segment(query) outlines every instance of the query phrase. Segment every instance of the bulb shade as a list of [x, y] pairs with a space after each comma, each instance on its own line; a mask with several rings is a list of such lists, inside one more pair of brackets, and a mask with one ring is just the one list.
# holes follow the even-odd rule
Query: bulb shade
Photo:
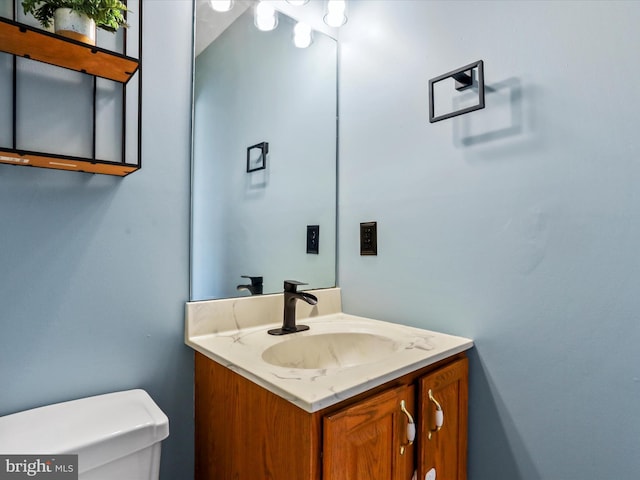
[[310, 0], [287, 0], [287, 4], [288, 3], [295, 6], [301, 6], [306, 4]]
[[233, 7], [234, 1], [232, 0], [210, 0], [210, 5], [213, 10], [219, 12], [225, 12], [230, 11]]
[[259, 30], [264, 31], [269, 31], [275, 29], [277, 25], [277, 17], [276, 12], [273, 6], [267, 1], [260, 1], [257, 5], [255, 9], [254, 23]]
[[339, 27], [345, 24], [347, 20], [346, 13], [346, 0], [328, 0], [327, 5], [327, 12], [324, 18], [324, 22], [328, 25], [332, 27]]
[[309, 25], [302, 22], [298, 22], [294, 28], [294, 36], [293, 40], [296, 47], [301, 48], [306, 48], [310, 46], [312, 42], [312, 31]]

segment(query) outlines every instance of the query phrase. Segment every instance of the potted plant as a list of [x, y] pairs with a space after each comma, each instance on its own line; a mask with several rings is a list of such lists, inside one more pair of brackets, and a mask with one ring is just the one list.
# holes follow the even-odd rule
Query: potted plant
[[126, 5], [119, 0], [23, 0], [22, 4], [25, 14], [31, 13], [40, 23], [43, 27], [48, 28], [53, 23], [56, 34], [66, 36], [95, 46], [95, 31], [96, 27], [115, 33], [121, 27], [128, 27], [124, 14], [127, 10]]

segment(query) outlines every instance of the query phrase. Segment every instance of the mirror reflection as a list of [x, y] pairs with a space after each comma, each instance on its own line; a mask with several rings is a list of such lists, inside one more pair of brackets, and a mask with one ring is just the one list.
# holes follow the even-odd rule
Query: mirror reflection
[[336, 40], [314, 30], [311, 45], [299, 49], [293, 42], [294, 20], [278, 11], [278, 26], [272, 31], [261, 31], [255, 26], [253, 7], [237, 12], [243, 2], [236, 2], [235, 11], [222, 14], [211, 10], [209, 1], [197, 1], [196, 6], [196, 36], [201, 38], [206, 31], [212, 43], [196, 41], [194, 93], [192, 200], [191, 300], [202, 300], [281, 292], [284, 280], [298, 280], [308, 284], [305, 289], [335, 287], [336, 240], [337, 54]]

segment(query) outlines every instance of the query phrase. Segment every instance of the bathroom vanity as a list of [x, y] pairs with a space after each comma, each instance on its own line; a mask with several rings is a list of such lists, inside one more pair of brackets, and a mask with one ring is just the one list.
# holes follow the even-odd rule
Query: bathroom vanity
[[467, 405], [468, 401], [468, 363], [464, 352], [473, 346], [472, 340], [340, 313], [339, 289], [316, 290], [320, 302], [314, 307], [299, 307], [298, 319], [311, 327], [308, 331], [280, 337], [269, 336], [266, 329], [281, 321], [282, 295], [192, 303], [187, 305], [186, 343], [195, 349], [196, 479], [203, 479], [362, 480], [411, 479], [417, 470], [417, 479], [436, 478], [450, 480], [466, 480]]

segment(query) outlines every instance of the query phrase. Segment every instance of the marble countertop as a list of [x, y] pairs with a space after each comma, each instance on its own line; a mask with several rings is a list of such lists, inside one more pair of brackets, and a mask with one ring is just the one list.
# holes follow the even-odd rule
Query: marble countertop
[[[308, 412], [315, 412], [401, 376], [471, 348], [474, 344], [470, 339], [337, 312], [297, 321], [310, 326], [308, 331], [282, 336], [268, 335], [267, 330], [281, 326], [281, 322], [223, 329], [207, 332], [200, 328], [187, 328], [185, 343], [197, 351], [291, 402]], [[342, 365], [333, 358], [324, 368], [294, 368], [275, 365], [264, 360], [263, 352], [273, 346], [297, 338], [339, 333], [340, 332], [367, 334], [392, 341], [392, 348], [374, 359], [362, 364], [350, 364]], [[331, 358], [331, 348], [327, 348], [326, 355]], [[324, 355], [321, 348], [319, 355]]]

